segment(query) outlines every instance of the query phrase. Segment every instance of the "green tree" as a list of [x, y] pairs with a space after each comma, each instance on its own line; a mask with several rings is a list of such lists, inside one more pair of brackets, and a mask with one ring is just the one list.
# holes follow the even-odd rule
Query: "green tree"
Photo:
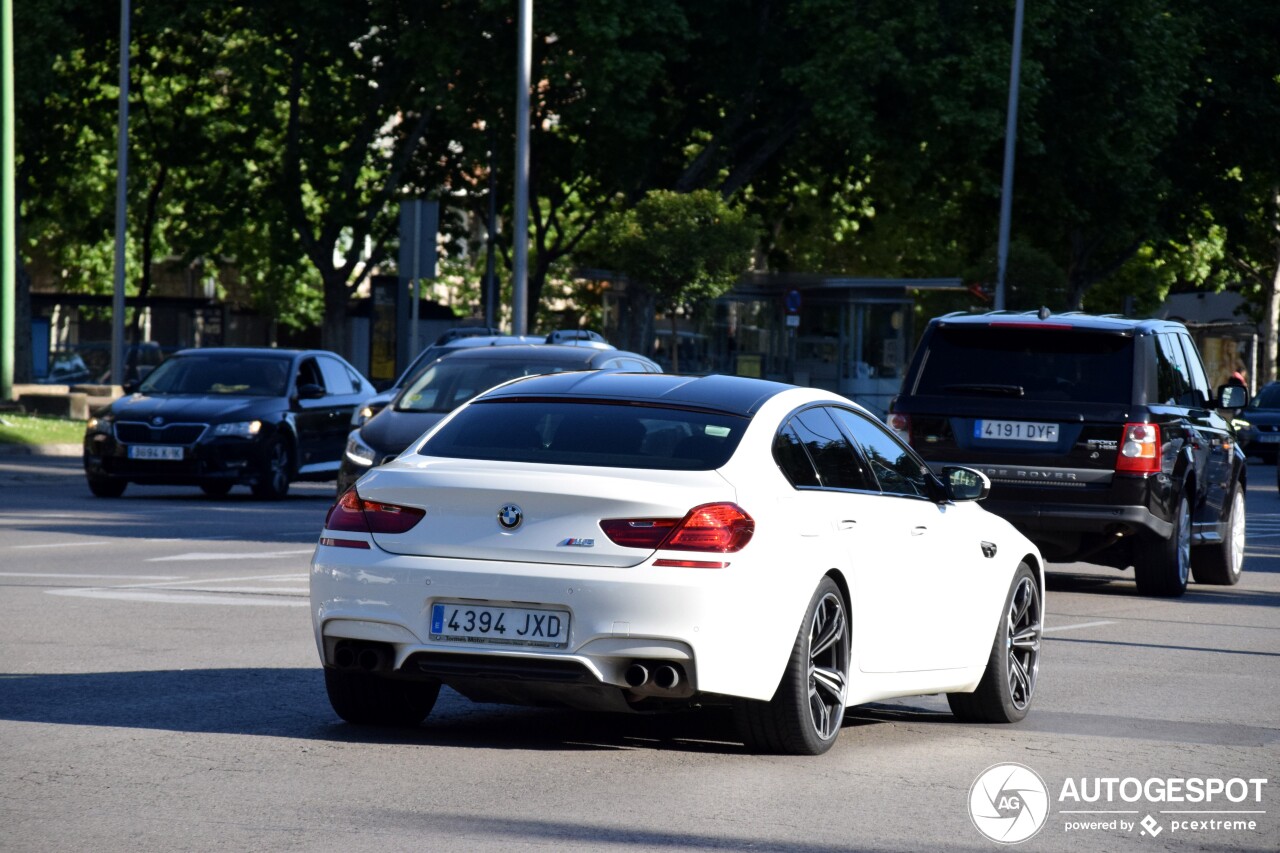
[[623, 207], [610, 216], [602, 230], [600, 257], [652, 294], [658, 308], [669, 316], [672, 334], [672, 369], [679, 373], [678, 314], [715, 298], [729, 290], [749, 265], [758, 234], [758, 224], [738, 206], [727, 203], [718, 193], [704, 189], [685, 193], [659, 190], [651, 191], [636, 205]]

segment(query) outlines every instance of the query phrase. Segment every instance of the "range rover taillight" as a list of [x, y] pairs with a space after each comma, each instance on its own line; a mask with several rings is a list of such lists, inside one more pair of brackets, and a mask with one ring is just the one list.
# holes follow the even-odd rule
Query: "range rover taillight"
[[1159, 425], [1139, 423], [1129, 423], [1124, 426], [1123, 436], [1115, 467], [1116, 472], [1139, 473], [1145, 474], [1158, 473], [1161, 469], [1161, 438]]
[[887, 416], [886, 423], [898, 437], [908, 444], [911, 444], [910, 435], [910, 419], [908, 415], [899, 413], [891, 413]]

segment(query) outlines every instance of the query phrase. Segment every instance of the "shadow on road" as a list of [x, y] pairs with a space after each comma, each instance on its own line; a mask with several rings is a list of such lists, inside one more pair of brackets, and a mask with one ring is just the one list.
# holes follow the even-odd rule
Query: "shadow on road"
[[[356, 743], [396, 743], [493, 749], [540, 750], [658, 749], [687, 752], [740, 753], [744, 748], [736, 736], [731, 713], [725, 707], [652, 714], [622, 714], [473, 703], [445, 688], [427, 722], [418, 728], [390, 729], [351, 726], [339, 721], [328, 705], [321, 670], [296, 668], [233, 669], [146, 671], [79, 674], [0, 674], [0, 719], [20, 722], [295, 738]], [[844, 728], [899, 722], [952, 721], [947, 713], [900, 705], [872, 704], [849, 709]]]

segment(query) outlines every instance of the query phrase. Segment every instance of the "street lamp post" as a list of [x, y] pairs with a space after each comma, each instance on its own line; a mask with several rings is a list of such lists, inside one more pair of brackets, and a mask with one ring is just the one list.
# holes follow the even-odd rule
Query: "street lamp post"
[[1022, 37], [1024, 14], [1024, 0], [1016, 0], [1006, 127], [998, 244], [997, 279], [994, 306], [996, 310], [1004, 310], [1006, 306], [1006, 274], [1011, 212], [1011, 201], [1013, 183]]

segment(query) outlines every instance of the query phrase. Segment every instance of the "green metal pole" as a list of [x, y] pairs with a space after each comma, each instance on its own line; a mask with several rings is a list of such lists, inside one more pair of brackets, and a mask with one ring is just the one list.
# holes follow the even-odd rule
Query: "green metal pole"
[[0, 400], [12, 400], [15, 356], [16, 252], [16, 195], [14, 187], [16, 175], [15, 150], [15, 112], [13, 74], [13, 15], [12, 0], [0, 0], [0, 188], [0, 281]]

